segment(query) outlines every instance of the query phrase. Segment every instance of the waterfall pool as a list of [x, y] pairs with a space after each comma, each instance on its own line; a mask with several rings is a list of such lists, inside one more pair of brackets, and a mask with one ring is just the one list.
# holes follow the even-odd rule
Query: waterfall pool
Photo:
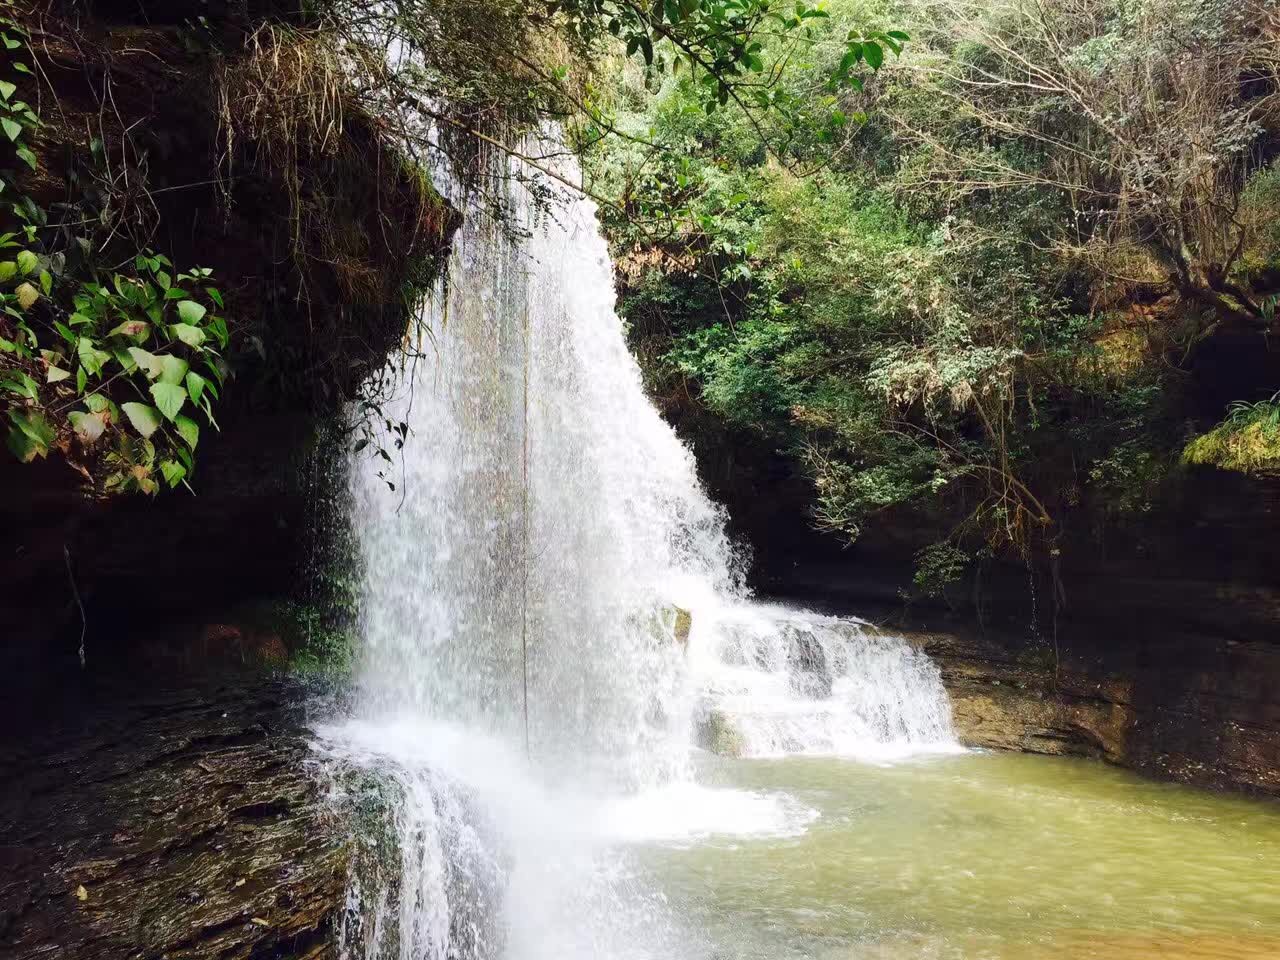
[[317, 728], [319, 753], [333, 762], [335, 797], [347, 806], [358, 839], [338, 943], [342, 960], [1083, 960], [1280, 957], [1280, 808], [1141, 781], [1099, 764], [961, 751], [938, 667], [907, 643], [859, 621], [755, 602], [743, 587], [745, 562], [698, 480], [693, 457], [648, 399], [615, 309], [610, 257], [590, 200], [573, 196], [546, 210], [512, 182], [510, 212], [525, 232], [501, 230], [473, 205], [453, 244], [449, 286], [423, 308], [424, 337], [385, 386], [387, 424], [412, 437], [391, 475], [378, 462], [353, 461], [349, 507], [362, 572], [360, 653], [344, 714]]
[[633, 854], [700, 946], [695, 955], [726, 960], [1086, 960], [1280, 958], [1280, 809], [1273, 804], [1152, 782], [1093, 761], [971, 751], [880, 765], [833, 758], [799, 757], [732, 761], [705, 757], [698, 779], [707, 784], [778, 795], [814, 812], [802, 831], [707, 835], [696, 839], [658, 839], [635, 846]]

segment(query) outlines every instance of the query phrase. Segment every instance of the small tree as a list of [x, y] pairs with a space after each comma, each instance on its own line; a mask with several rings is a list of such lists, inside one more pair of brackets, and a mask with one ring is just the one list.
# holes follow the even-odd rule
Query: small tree
[[921, 150], [913, 184], [953, 198], [1010, 189], [1047, 191], [1062, 201], [1065, 215], [1044, 241], [1089, 264], [1105, 277], [1147, 289], [1147, 293], [1176, 292], [1205, 310], [1201, 333], [1221, 323], [1270, 328], [1274, 311], [1239, 278], [1238, 266], [1256, 227], [1240, 206], [1246, 183], [1265, 161], [1265, 139], [1280, 123], [1280, 8], [1268, 0], [912, 0], [917, 34], [928, 47], [917, 68], [930, 97], [944, 96], [954, 111], [897, 111], [893, 120]]

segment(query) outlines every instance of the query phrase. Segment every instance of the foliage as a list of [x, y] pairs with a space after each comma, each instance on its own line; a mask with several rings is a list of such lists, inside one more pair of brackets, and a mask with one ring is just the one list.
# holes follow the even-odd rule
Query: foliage
[[[627, 56], [641, 58], [652, 76], [687, 74], [701, 110], [709, 114], [732, 103], [756, 125], [758, 111], [780, 115], [787, 126], [802, 125], [808, 104], [780, 82], [789, 60], [806, 54], [815, 41], [814, 25], [830, 17], [824, 3], [811, 6], [800, 0], [792, 4], [758, 0], [661, 0], [648, 6], [611, 0], [553, 0], [548, 9], [565, 17], [574, 32], [590, 44], [604, 29], [624, 43]], [[838, 61], [824, 72], [827, 87], [833, 91], [845, 88], [861, 90], [864, 82], [854, 69], [864, 63], [874, 71], [886, 60], [886, 50], [899, 55], [909, 36], [901, 30], [863, 32], [850, 28], [843, 36]]]
[[[216, 426], [212, 410], [224, 377], [219, 354], [230, 338], [226, 322], [217, 312], [224, 304], [207, 268], [176, 273], [167, 257], [146, 250], [133, 257], [131, 272], [100, 266], [89, 235], [72, 235], [76, 258], [57, 248], [63, 233], [49, 226], [46, 212], [18, 190], [17, 176], [5, 171], [2, 182], [16, 229], [0, 234], [0, 340], [0, 386], [7, 404], [7, 447], [23, 463], [47, 455], [54, 444], [74, 442], [105, 464], [104, 492], [153, 492], [185, 482], [192, 472], [202, 422]], [[34, 170], [38, 162], [26, 143], [40, 121], [32, 109], [18, 98], [18, 80], [31, 74], [23, 60], [10, 60], [14, 80], [0, 81], [4, 133], [13, 155]], [[22, 27], [5, 19], [0, 39], [11, 53], [24, 48]]]
[[1212, 430], [1193, 439], [1185, 448], [1182, 455], [1185, 464], [1208, 465], [1244, 473], [1254, 473], [1280, 470], [1280, 392], [1267, 400], [1254, 403], [1240, 402], [1233, 403], [1226, 419]]
[[938, 542], [930, 545], [919, 552], [916, 557], [917, 565], [914, 581], [917, 587], [925, 596], [933, 598], [942, 597], [948, 587], [960, 581], [973, 559], [970, 554], [948, 542]]
[[[1188, 382], [1197, 347], [1226, 328], [1257, 330], [1272, 323], [1277, 193], [1260, 139], [1275, 128], [1273, 17], [1242, 18], [1230, 5], [1141, 0], [1082, 6], [1060, 0], [988, 4], [958, 0], [841, 0], [811, 30], [811, 45], [778, 82], [796, 102], [842, 113], [850, 122], [828, 139], [789, 132], [785, 162], [761, 145], [760, 126], [734, 101], [708, 115], [697, 82], [681, 74], [660, 80], [620, 68], [612, 78], [613, 121], [624, 137], [591, 148], [586, 165], [592, 188], [615, 204], [601, 211], [614, 247], [625, 315], [650, 388], [674, 402], [691, 395], [715, 415], [791, 456], [813, 479], [815, 524], [853, 540], [879, 514], [913, 509], [943, 527], [944, 540], [918, 557], [925, 587], [959, 573], [961, 553], [1056, 551], [1064, 520], [1087, 500], [1120, 517], [1147, 513], [1177, 461], [1190, 419]], [[826, 80], [846, 37], [879, 20], [903, 24], [914, 37], [901, 64], [884, 63], [874, 83], [833, 92]], [[1240, 73], [1259, 78], [1252, 95], [1238, 90]]]

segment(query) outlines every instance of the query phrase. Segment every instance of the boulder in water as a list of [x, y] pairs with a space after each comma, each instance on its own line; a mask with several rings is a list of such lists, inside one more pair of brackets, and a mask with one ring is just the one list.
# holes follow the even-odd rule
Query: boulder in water
[[743, 734], [724, 711], [717, 709], [711, 709], [705, 715], [697, 727], [697, 740], [700, 747], [719, 755], [738, 759], [744, 754], [746, 745]]

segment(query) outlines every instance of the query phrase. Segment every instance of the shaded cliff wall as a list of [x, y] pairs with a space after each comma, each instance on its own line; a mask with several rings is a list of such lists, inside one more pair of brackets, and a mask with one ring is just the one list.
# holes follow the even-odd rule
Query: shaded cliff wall
[[403, 338], [411, 307], [404, 295], [407, 282], [422, 283], [445, 252], [458, 217], [401, 158], [376, 121], [345, 100], [340, 125], [320, 131], [300, 122], [286, 150], [276, 141], [269, 96], [254, 124], [227, 103], [227, 84], [242, 83], [255, 56], [260, 63], [307, 25], [304, 4], [280, 0], [233, 3], [100, 2], [38, 3], [19, 7], [39, 67], [42, 123], [35, 145], [40, 167], [22, 185], [43, 206], [80, 202], [97, 155], [135, 185], [133, 194], [109, 202], [138, 204], [130, 225], [176, 263], [209, 266], [224, 294], [233, 339], [226, 355], [230, 375], [217, 410], [221, 431], [203, 431], [191, 493], [181, 488], [155, 496], [96, 496], [87, 485], [80, 450], [65, 448], [32, 465], [0, 456], [0, 520], [6, 539], [0, 570], [11, 600], [0, 609], [0, 662], [26, 665], [74, 657], [82, 626], [76, 592], [85, 606], [90, 643], [100, 657], [132, 642], [137, 627], [226, 607], [247, 597], [285, 593], [298, 583], [305, 564], [320, 472], [332, 465], [344, 441], [324, 432], [370, 372], [378, 370]]

